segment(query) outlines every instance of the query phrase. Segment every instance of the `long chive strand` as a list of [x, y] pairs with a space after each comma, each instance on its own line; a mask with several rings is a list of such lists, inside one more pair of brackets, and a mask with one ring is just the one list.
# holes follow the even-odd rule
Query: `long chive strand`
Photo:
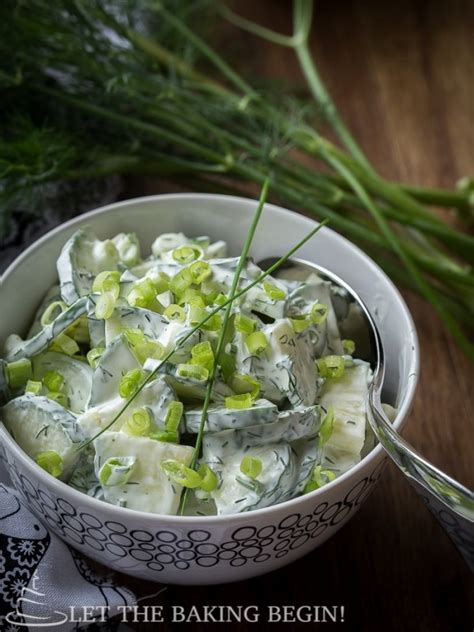
[[[195, 443], [193, 455], [190, 467], [195, 470], [200, 453], [205, 425], [207, 420], [208, 409], [210, 404], [214, 384], [217, 373], [217, 364], [223, 350], [226, 333], [232, 310], [232, 303], [229, 303], [224, 312], [223, 321], [218, 340], [211, 372], [209, 376], [199, 427]], [[230, 296], [236, 293], [241, 274], [245, 264], [268, 194], [269, 181], [267, 177], [264, 182], [260, 196], [259, 202], [247, 234], [246, 238], [232, 282], [230, 290]], [[178, 513], [183, 516], [189, 489], [184, 488], [179, 506]]]

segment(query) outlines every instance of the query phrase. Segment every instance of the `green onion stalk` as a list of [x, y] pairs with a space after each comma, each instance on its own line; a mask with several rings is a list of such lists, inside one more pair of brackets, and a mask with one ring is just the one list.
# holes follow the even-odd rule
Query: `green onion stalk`
[[[320, 220], [330, 220], [331, 226], [365, 248], [394, 279], [416, 290], [432, 304], [463, 350], [474, 360], [474, 348], [466, 334], [466, 326], [472, 325], [474, 308], [474, 239], [466, 229], [452, 227], [432, 210], [440, 205], [458, 212], [458, 224], [471, 222], [474, 199], [474, 181], [464, 178], [456, 191], [420, 188], [387, 181], [379, 175], [345, 125], [321, 79], [308, 46], [313, 6], [311, 0], [293, 0], [293, 36], [283, 36], [237, 16], [220, 3], [123, 0], [97, 3], [92, 0], [59, 0], [52, 5], [42, 0], [32, 0], [26, 5], [7, 0], [0, 5], [0, 84], [3, 106], [0, 141], [0, 237], [6, 233], [10, 216], [19, 206], [33, 212], [43, 189], [66, 182], [84, 183], [115, 174], [154, 174], [197, 189], [243, 193], [249, 182], [262, 187], [268, 173], [272, 173], [272, 195], [276, 200]], [[198, 29], [213, 18], [215, 27], [224, 19], [295, 53], [312, 97], [303, 101], [291, 94], [286, 97], [262, 91], [242, 77]], [[323, 115], [338, 136], [341, 147], [325, 138], [314, 125], [315, 114]], [[308, 166], [308, 155], [315, 160], [315, 166]]]

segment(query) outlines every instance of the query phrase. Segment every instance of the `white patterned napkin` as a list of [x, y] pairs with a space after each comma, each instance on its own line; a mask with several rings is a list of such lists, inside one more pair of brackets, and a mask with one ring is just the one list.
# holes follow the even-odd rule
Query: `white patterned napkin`
[[[115, 582], [113, 574], [100, 574], [93, 570], [84, 558], [47, 529], [25, 505], [18, 493], [11, 487], [7, 474], [0, 459], [0, 632], [19, 632], [26, 629], [37, 630], [56, 630], [63, 632], [85, 628], [78, 620], [96, 617], [97, 623], [84, 625], [89, 630], [122, 630], [130, 629], [119, 622], [121, 617], [111, 620], [116, 615], [122, 613], [125, 606], [134, 606], [137, 602], [135, 596], [127, 589]], [[89, 610], [84, 618], [84, 606]]]

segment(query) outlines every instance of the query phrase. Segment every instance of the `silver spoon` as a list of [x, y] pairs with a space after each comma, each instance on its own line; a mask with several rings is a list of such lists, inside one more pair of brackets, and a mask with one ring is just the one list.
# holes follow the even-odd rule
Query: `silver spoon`
[[[358, 314], [356, 331], [344, 332], [356, 342], [357, 356], [369, 362], [373, 371], [373, 378], [368, 392], [367, 405], [367, 414], [370, 425], [377, 439], [422, 498], [426, 505], [438, 520], [463, 556], [470, 569], [474, 571], [474, 493], [430, 463], [396, 432], [383, 410], [381, 398], [385, 371], [385, 360], [383, 346], [379, 331], [367, 307], [355, 291], [335, 274], [316, 264], [298, 259], [290, 259], [280, 267], [275, 276], [303, 280], [311, 273], [315, 273], [321, 278], [347, 291], [346, 303], [352, 304], [352, 313]], [[266, 270], [277, 261], [277, 257], [263, 260], [257, 263], [261, 269]]]

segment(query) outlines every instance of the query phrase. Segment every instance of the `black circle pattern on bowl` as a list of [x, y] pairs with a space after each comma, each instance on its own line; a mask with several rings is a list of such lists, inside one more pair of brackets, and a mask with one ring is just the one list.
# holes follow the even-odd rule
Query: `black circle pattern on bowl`
[[187, 570], [192, 565], [208, 569], [222, 563], [236, 568], [251, 563], [259, 564], [273, 557], [282, 558], [313, 540], [322, 536], [329, 527], [335, 527], [362, 503], [380, 477], [385, 464], [384, 459], [370, 475], [362, 479], [347, 492], [344, 499], [333, 503], [319, 502], [310, 514], [292, 513], [281, 520], [278, 525], [246, 526], [235, 529], [227, 541], [216, 543], [211, 541], [212, 535], [209, 531], [199, 528], [190, 529], [184, 537], [168, 529], [161, 529], [153, 533], [142, 529], [128, 530], [124, 524], [114, 521], [102, 521], [96, 516], [79, 510], [66, 500], [61, 498], [54, 499], [47, 490], [37, 489], [29, 479], [19, 472], [13, 463], [9, 463], [9, 472], [14, 484], [30, 506], [54, 531], [68, 542], [79, 547], [89, 548], [100, 553], [106, 552], [117, 559], [128, 557], [147, 566], [149, 570], [159, 573], [165, 569], [172, 567], [178, 570]]

